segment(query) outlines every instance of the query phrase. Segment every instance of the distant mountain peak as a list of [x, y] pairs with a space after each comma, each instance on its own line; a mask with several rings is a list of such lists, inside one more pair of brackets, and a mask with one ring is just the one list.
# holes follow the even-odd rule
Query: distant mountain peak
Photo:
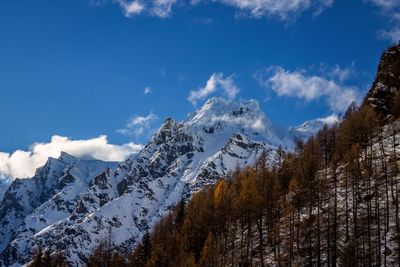
[[289, 135], [291, 139], [300, 139], [304, 141], [308, 139], [310, 136], [314, 135], [321, 129], [326, 125], [331, 126], [338, 122], [340, 122], [340, 118], [336, 115], [334, 114], [324, 118], [319, 118], [305, 121], [305, 122], [298, 126], [292, 127], [289, 128]]

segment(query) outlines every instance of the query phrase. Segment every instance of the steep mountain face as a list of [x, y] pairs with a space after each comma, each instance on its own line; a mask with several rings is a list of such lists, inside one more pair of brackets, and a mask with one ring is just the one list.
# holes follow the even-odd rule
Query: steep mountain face
[[219, 98], [211, 98], [204, 105], [180, 123], [170, 118], [165, 121], [159, 130], [139, 153], [130, 157], [114, 169], [109, 168], [99, 174], [94, 172], [84, 173], [80, 168], [72, 170], [62, 163], [65, 154], [58, 160], [51, 159], [43, 168], [39, 169], [34, 178], [14, 181], [6, 194], [0, 207], [1, 239], [0, 258], [5, 265], [19, 265], [28, 261], [38, 245], [53, 251], [62, 251], [73, 266], [81, 265], [96, 245], [111, 234], [113, 242], [121, 251], [130, 249], [141, 237], [144, 231], [150, 228], [182, 198], [189, 198], [193, 193], [227, 174], [238, 166], [250, 164], [264, 151], [269, 151], [269, 156], [273, 156], [278, 146], [286, 147], [274, 132], [270, 123], [260, 109], [257, 101], [253, 100], [236, 103], [229, 102]]
[[[79, 160], [63, 152], [59, 159], [49, 158], [48, 162], [42, 167], [37, 170], [35, 176], [29, 179], [17, 179], [13, 181], [5, 193], [0, 206], [0, 252], [6, 250], [11, 259], [17, 260], [18, 254], [20, 250], [24, 250], [30, 244], [22, 244], [17, 241], [24, 237], [32, 236], [42, 230], [59, 221], [69, 217], [77, 202], [77, 197], [88, 188], [92, 179], [107, 168], [115, 168], [117, 164], [93, 160]], [[6, 261], [2, 264], [8, 266], [11, 262]], [[19, 244], [14, 247], [11, 242]]]
[[392, 47], [385, 51], [380, 60], [378, 68], [376, 77], [371, 89], [367, 94], [365, 101], [385, 116], [389, 115], [392, 107], [395, 93], [400, 90], [400, 44], [399, 44]]
[[4, 180], [0, 179], [0, 202], [2, 199], [4, 194], [8, 188], [10, 184], [8, 181], [9, 180], [3, 179]]

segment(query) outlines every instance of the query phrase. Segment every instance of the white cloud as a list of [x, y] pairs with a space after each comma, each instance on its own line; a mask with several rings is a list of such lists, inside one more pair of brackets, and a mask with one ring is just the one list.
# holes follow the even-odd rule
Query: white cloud
[[117, 0], [119, 4], [124, 11], [126, 17], [132, 17], [144, 13], [144, 12], [154, 16], [165, 18], [169, 16], [172, 10], [172, 6], [178, 1], [176, 0]]
[[228, 124], [235, 124], [240, 125], [245, 128], [249, 128], [255, 131], [256, 132], [261, 132], [265, 131], [267, 127], [265, 119], [262, 117], [254, 118], [254, 120], [250, 120], [247, 118], [240, 116], [238, 117], [227, 115], [226, 114], [221, 116], [212, 115], [209, 119], [210, 126], [211, 125], [215, 125], [215, 123], [220, 122], [224, 122]]
[[328, 71], [329, 76], [333, 79], [337, 79], [342, 82], [349, 79], [353, 74], [354, 76], [355, 71], [354, 67], [354, 63], [349, 67], [344, 67], [344, 68], [338, 65], [336, 65], [329, 70]]
[[[267, 17], [276, 17], [282, 20], [287, 20], [298, 17], [301, 13], [307, 10], [312, 10], [315, 16], [319, 15], [323, 11], [328, 8], [332, 5], [334, 0], [214, 0], [214, 2], [218, 2], [226, 5], [234, 7], [240, 11], [248, 13], [252, 17], [256, 18]], [[196, 4], [205, 0], [197, 0], [192, 2], [192, 4]]]
[[63, 151], [80, 158], [92, 158], [107, 161], [122, 161], [129, 155], [138, 152], [142, 147], [141, 145], [130, 143], [119, 145], [108, 144], [107, 136], [103, 135], [96, 138], [85, 140], [72, 140], [66, 137], [54, 135], [49, 143], [36, 143], [32, 145], [28, 151], [18, 150], [12, 153], [0, 152], [0, 178], [10, 177], [13, 178], [23, 178], [33, 176], [36, 169], [37, 168], [44, 165], [49, 157], [58, 158]]
[[378, 7], [381, 14], [388, 19], [388, 28], [384, 29], [379, 32], [379, 37], [390, 40], [393, 42], [400, 42], [400, 0], [369, 0], [367, 1]]
[[340, 121], [340, 118], [335, 114], [334, 114], [327, 116], [327, 117], [315, 119], [318, 121], [322, 122], [322, 123], [327, 125], [329, 126], [334, 124]]
[[172, 10], [172, 6], [178, 1], [176, 0], [153, 0], [153, 6], [150, 11], [153, 15], [163, 18], [168, 17], [170, 14]]
[[312, 11], [313, 16], [317, 16], [333, 4], [334, 0], [211, 0], [213, 1], [205, 0], [140, 0], [116, 0], [119, 4], [127, 17], [132, 17], [144, 13], [162, 18], [170, 17], [172, 9], [175, 5], [182, 4], [189, 4], [194, 5], [202, 3], [216, 2], [236, 9], [243, 14], [247, 14], [251, 17], [257, 18], [266, 17], [274, 17], [283, 20], [290, 20], [297, 17], [305, 11]]
[[281, 67], [270, 67], [263, 73], [257, 77], [259, 81], [263, 86], [276, 92], [278, 96], [282, 96], [295, 97], [309, 102], [315, 100], [324, 99], [331, 111], [340, 112], [345, 111], [352, 102], [359, 100], [358, 92], [358, 88], [353, 86], [346, 86], [341, 84], [341, 81], [339, 81], [321, 76], [313, 75], [309, 75], [306, 70], [292, 71], [288, 71]]
[[151, 87], [146, 87], [144, 90], [144, 94], [146, 95], [152, 93], [152, 91]]
[[135, 115], [131, 117], [131, 118], [126, 125], [125, 128], [117, 130], [118, 133], [126, 135], [132, 135], [137, 137], [142, 135], [151, 128], [151, 124], [159, 118], [151, 111], [147, 116], [143, 116]]
[[390, 40], [393, 42], [399, 42], [400, 40], [400, 24], [399, 26], [395, 26], [386, 30], [382, 30], [379, 34], [379, 35], [381, 38]]
[[[290, 131], [296, 135], [296, 133], [299, 133], [305, 136], [302, 137], [307, 137], [311, 135], [315, 135], [323, 126], [328, 125], [326, 126], [331, 126], [338, 122], [340, 122], [340, 118], [337, 115], [333, 114], [326, 117], [309, 120], [305, 122], [299, 126], [295, 127], [290, 127], [289, 130]], [[302, 138], [301, 135], [300, 136], [296, 136]]]
[[137, 1], [130, 1], [132, 2], [124, 1], [119, 1], [120, 4], [124, 11], [126, 16], [129, 17], [139, 14], [143, 12], [145, 8], [143, 4], [141, 2]]
[[392, 8], [396, 6], [399, 6], [400, 4], [398, 0], [370, 0], [368, 1], [378, 6], [379, 7], [389, 9], [387, 8]]
[[222, 91], [230, 100], [234, 99], [239, 92], [239, 88], [235, 84], [233, 79], [233, 75], [226, 77], [225, 78], [223, 73], [213, 73], [207, 82], [205, 86], [200, 88], [197, 90], [192, 90], [189, 95], [187, 99], [194, 105], [196, 105], [197, 101], [204, 99], [218, 91]]

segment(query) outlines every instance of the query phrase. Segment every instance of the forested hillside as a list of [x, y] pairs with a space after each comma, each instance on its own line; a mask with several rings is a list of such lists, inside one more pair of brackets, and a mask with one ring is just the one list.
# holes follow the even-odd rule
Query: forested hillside
[[362, 109], [350, 108], [340, 126], [324, 129], [304, 144], [299, 143], [296, 153], [279, 153], [273, 162], [266, 161], [267, 156], [262, 156], [255, 165], [237, 171], [216, 185], [196, 194], [184, 208], [180, 204], [175, 212], [162, 220], [155, 229], [150, 240], [145, 239], [135, 252], [134, 266], [291, 266], [353, 266], [357, 265], [372, 266], [398, 266], [400, 258], [399, 192], [398, 144], [400, 137], [398, 133], [400, 124], [397, 120], [386, 126], [379, 125], [377, 114], [366, 105]]
[[380, 63], [376, 80], [361, 106], [350, 105], [341, 122], [330, 127], [325, 127], [306, 142], [298, 141], [295, 151], [289, 152], [279, 149], [271, 156], [267, 150], [250, 166], [240, 169], [221, 179], [215, 184], [195, 194], [187, 203], [181, 201], [170, 214], [160, 220], [151, 233], [147, 232], [134, 251], [117, 251], [113, 246], [113, 236], [112, 231], [93, 252], [87, 266], [383, 266], [400, 266], [400, 212], [399, 208], [400, 180], [399, 160], [400, 156], [400, 84], [397, 72], [392, 73], [400, 64], [400, 46], [394, 46], [384, 54]]

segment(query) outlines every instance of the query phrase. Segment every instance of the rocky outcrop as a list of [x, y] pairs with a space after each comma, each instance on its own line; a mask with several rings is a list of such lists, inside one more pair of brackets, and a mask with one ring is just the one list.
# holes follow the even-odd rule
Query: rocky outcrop
[[371, 88], [367, 94], [365, 100], [365, 102], [373, 107], [381, 114], [385, 117], [390, 116], [394, 103], [395, 95], [400, 89], [400, 44], [388, 48], [383, 54], [380, 60], [376, 76]]

